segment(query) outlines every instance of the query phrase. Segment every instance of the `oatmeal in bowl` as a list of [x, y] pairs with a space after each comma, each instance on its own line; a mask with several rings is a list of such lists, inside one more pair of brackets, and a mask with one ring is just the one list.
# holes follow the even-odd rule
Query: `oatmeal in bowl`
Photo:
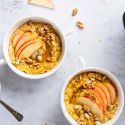
[[12, 35], [10, 39], [9, 51], [9, 55], [12, 63], [16, 68], [26, 73], [31, 74], [41, 74], [49, 71], [55, 67], [59, 61], [61, 54], [61, 40], [59, 36], [50, 24], [47, 24], [39, 22], [27, 21], [29, 22], [27, 22], [19, 27]]
[[120, 115], [123, 108], [124, 100], [124, 96], [123, 91], [118, 81], [114, 77], [112, 74], [104, 70], [100, 69], [95, 69], [87, 68], [82, 71], [78, 72], [71, 76], [67, 82], [64, 86], [62, 90], [61, 97], [61, 104], [62, 110], [65, 116], [71, 124], [76, 125], [111, 125], [117, 120]]
[[46, 77], [50, 75], [56, 71], [59, 67], [63, 61], [66, 54], [66, 48], [65, 39], [64, 35], [59, 27], [51, 21], [42, 17], [26, 17], [16, 22], [10, 29], [5, 38], [4, 45], [3, 44], [5, 60], [7, 61], [7, 63], [12, 70], [19, 75], [20, 75], [26, 78], [33, 79], [37, 79]]

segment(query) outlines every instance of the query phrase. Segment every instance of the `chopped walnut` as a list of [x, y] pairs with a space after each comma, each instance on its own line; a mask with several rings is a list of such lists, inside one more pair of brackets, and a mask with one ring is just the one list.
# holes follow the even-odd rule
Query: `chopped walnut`
[[76, 110], [81, 110], [82, 108], [82, 106], [80, 105], [75, 105], [74, 108]]
[[52, 57], [47, 57], [47, 59], [46, 59], [48, 62], [52, 60]]
[[44, 27], [41, 27], [40, 32], [42, 36], [44, 36], [46, 32], [44, 29]]
[[86, 119], [89, 119], [90, 117], [91, 116], [87, 113], [84, 114]]
[[78, 9], [76, 8], [74, 8], [72, 12], [72, 16], [76, 16], [77, 12], [78, 14]]
[[36, 31], [35, 27], [32, 26], [29, 30], [29, 31], [33, 32], [32, 33]]
[[45, 124], [44, 122], [44, 125], [48, 125], [47, 121]]
[[42, 56], [37, 56], [38, 61], [41, 62], [42, 60]]
[[76, 25], [79, 29], [83, 29], [84, 27], [83, 23], [81, 21], [77, 21], [76, 24]]
[[102, 79], [102, 81], [105, 81], [106, 80], [106, 76], [103, 76]]

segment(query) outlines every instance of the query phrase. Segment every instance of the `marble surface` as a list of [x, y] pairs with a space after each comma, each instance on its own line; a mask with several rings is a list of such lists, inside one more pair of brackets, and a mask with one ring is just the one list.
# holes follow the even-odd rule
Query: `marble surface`
[[[24, 115], [24, 119], [20, 124], [0, 105], [0, 125], [42, 125], [46, 121], [48, 121], [49, 125], [69, 125], [63, 115], [61, 111], [60, 104], [60, 93], [63, 85], [70, 74], [71, 74], [79, 68], [78, 56], [80, 55], [83, 56], [86, 62], [87, 66], [95, 66], [104, 68], [112, 72], [120, 81], [125, 92], [125, 32], [123, 27], [122, 18], [123, 13], [125, 10], [125, 0], [66, 0], [64, 3], [64, 0], [53, 0], [57, 9], [52, 10], [36, 6], [30, 5], [29, 6], [25, 0], [0, 0], [0, 57], [3, 58], [2, 46], [5, 35], [10, 25], [14, 23], [16, 19], [29, 15], [39, 15], [47, 17], [51, 19], [57, 23], [62, 29], [65, 33], [69, 29], [74, 27], [76, 31], [65, 39], [67, 40], [68, 52], [65, 61], [61, 67], [56, 73], [49, 77], [41, 80], [27, 80], [16, 75], [6, 66], [1, 66], [0, 71], [0, 79], [2, 86], [1, 98], [20, 112]], [[78, 30], [75, 26], [76, 20], [80, 20], [84, 22], [86, 28], [82, 31]], [[115, 125], [121, 125], [125, 124], [125, 108], [120, 118]], [[79, 11], [78, 15], [75, 17], [71, 17], [71, 12], [74, 7], [78, 7]]]

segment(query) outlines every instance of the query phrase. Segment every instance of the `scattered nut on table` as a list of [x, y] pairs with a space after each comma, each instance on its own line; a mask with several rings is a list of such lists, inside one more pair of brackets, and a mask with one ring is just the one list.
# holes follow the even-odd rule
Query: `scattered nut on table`
[[44, 122], [44, 125], [48, 125], [47, 121], [45, 124]]
[[84, 29], [84, 26], [82, 22], [80, 21], [76, 21], [76, 26], [80, 29]]
[[76, 8], [74, 8], [72, 12], [72, 16], [76, 16], [78, 12], [78, 9]]

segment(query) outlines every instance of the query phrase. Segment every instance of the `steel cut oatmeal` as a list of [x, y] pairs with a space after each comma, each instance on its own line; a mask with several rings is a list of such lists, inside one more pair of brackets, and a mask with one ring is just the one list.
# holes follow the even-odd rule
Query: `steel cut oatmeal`
[[64, 98], [66, 109], [69, 114], [73, 119], [77, 121], [78, 124], [83, 125], [101, 125], [101, 123], [104, 123], [113, 118], [114, 114], [115, 114], [118, 103], [118, 101], [117, 97], [118, 97], [116, 88], [114, 86], [111, 80], [104, 75], [96, 72], [85, 72], [87, 73], [83, 73], [76, 76], [70, 81], [66, 89]]
[[49, 71], [55, 67], [58, 63], [60, 59], [61, 55], [62, 48], [61, 44], [61, 40], [58, 34], [53, 27], [49, 24], [38, 22], [29, 21], [19, 27], [12, 35], [10, 39], [9, 50], [9, 54], [12, 64], [18, 69], [26, 73], [31, 74], [41, 74]]

